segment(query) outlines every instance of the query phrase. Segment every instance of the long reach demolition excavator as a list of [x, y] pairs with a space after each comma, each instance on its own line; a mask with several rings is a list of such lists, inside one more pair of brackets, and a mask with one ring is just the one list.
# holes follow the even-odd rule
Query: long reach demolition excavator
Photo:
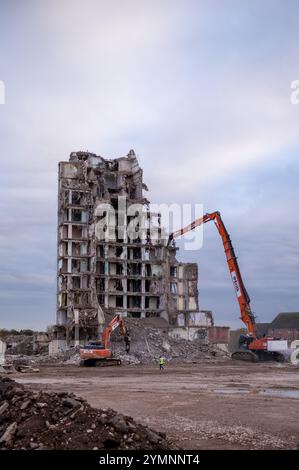
[[86, 366], [97, 366], [102, 364], [111, 365], [121, 365], [121, 360], [117, 358], [113, 357], [112, 352], [110, 348], [110, 338], [111, 334], [116, 328], [120, 327], [121, 334], [124, 336], [125, 348], [127, 354], [130, 349], [130, 338], [129, 331], [122, 316], [118, 313], [109, 323], [105, 328], [103, 332], [101, 341], [92, 341], [80, 348], [80, 353], [81, 365]]
[[247, 334], [239, 337], [239, 349], [232, 353], [232, 359], [244, 360], [251, 362], [256, 362], [266, 360], [273, 360], [280, 362], [284, 362], [284, 355], [282, 352], [286, 347], [286, 341], [280, 341], [273, 338], [262, 336], [258, 334], [255, 316], [251, 310], [250, 299], [245, 287], [231, 240], [221, 217], [220, 212], [207, 213], [202, 217], [197, 219], [187, 226], [174, 232], [169, 236], [168, 245], [170, 245], [174, 239], [186, 233], [207, 222], [214, 221], [217, 229], [222, 239], [224, 249], [228, 266], [240, 309], [241, 319], [246, 326]]

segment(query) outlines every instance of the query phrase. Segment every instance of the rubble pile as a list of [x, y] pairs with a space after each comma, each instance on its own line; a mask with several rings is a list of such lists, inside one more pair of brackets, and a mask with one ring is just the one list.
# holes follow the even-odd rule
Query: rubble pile
[[[228, 354], [204, 340], [197, 340], [191, 341], [173, 338], [169, 334], [169, 325], [164, 319], [155, 319], [150, 322], [145, 319], [126, 318], [126, 324], [129, 329], [131, 341], [129, 354], [125, 353], [124, 339], [119, 329], [114, 330], [111, 336], [111, 349], [114, 356], [122, 360], [124, 364], [136, 365], [139, 364], [151, 364], [156, 363], [160, 355], [163, 355], [168, 362], [177, 363], [193, 363], [204, 361], [218, 360], [222, 358], [227, 358]], [[13, 364], [16, 369], [19, 365], [26, 366], [37, 367], [43, 364], [59, 364], [80, 365], [79, 345], [51, 356], [45, 355], [37, 355], [29, 357], [23, 355], [15, 356], [7, 355], [7, 362]], [[26, 367], [22, 369], [25, 371]]]
[[111, 347], [113, 355], [121, 359], [124, 363], [135, 364], [149, 364], [157, 361], [162, 353], [166, 360], [175, 363], [191, 363], [203, 360], [213, 360], [228, 357], [228, 354], [216, 347], [206, 342], [199, 340], [190, 341], [182, 339], [175, 339], [168, 335], [168, 326], [158, 328], [150, 325], [140, 319], [126, 318], [126, 324], [129, 329], [131, 338], [130, 353], [126, 354], [124, 350], [124, 343], [122, 335], [118, 329], [113, 332], [111, 336]]
[[79, 365], [80, 363], [80, 356], [79, 354], [80, 346], [75, 346], [64, 351], [60, 351], [60, 352], [54, 355], [50, 356], [40, 356], [37, 360], [36, 362], [39, 363], [54, 364], [61, 363], [73, 365]]
[[36, 355], [32, 356], [16, 355], [6, 355], [6, 360], [7, 364], [11, 364], [15, 370], [23, 372], [30, 369], [32, 371], [37, 368], [43, 364], [48, 365], [66, 364], [75, 365], [80, 365], [80, 360], [79, 351], [80, 347], [76, 346], [65, 351], [62, 351], [54, 355]]
[[5, 341], [7, 346], [7, 353], [11, 355], [20, 355], [24, 356], [41, 355], [47, 355], [49, 347], [48, 345], [49, 341], [49, 337], [47, 333], [43, 332], [33, 332], [33, 334], [24, 334], [10, 335], [5, 337]]
[[71, 393], [62, 392], [58, 393], [47, 391], [34, 392], [6, 377], [0, 377], [0, 449], [59, 449], [63, 450], [70, 449], [151, 449], [162, 450], [171, 449], [172, 445], [166, 438], [165, 434], [154, 431], [146, 426], [138, 424], [131, 417], [120, 414], [111, 409], [94, 409], [83, 399], [78, 397]]

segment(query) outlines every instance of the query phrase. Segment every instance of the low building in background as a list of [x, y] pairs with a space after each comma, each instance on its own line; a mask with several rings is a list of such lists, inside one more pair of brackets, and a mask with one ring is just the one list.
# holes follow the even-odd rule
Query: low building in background
[[[266, 323], [257, 323], [257, 327], [259, 335], [262, 336], [272, 337], [276, 339], [284, 339], [288, 341], [290, 347], [291, 342], [295, 340], [299, 340], [299, 312], [282, 312], [275, 317], [272, 322]], [[231, 330], [230, 333], [229, 346], [229, 350], [232, 351], [238, 348], [238, 341], [241, 334], [246, 334], [246, 329], [242, 328], [237, 330]]]
[[268, 335], [271, 336], [286, 339], [290, 341], [294, 340], [299, 339], [299, 312], [284, 312], [278, 314], [271, 323], [268, 328]]

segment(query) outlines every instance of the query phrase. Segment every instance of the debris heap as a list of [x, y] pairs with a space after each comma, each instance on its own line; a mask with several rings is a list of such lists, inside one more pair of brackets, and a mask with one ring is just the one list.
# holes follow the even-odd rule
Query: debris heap
[[205, 341], [198, 340], [190, 341], [183, 339], [177, 339], [168, 335], [168, 328], [157, 328], [149, 325], [141, 320], [136, 320], [132, 318], [127, 318], [126, 323], [130, 332], [131, 342], [129, 354], [125, 354], [123, 338], [119, 330], [115, 330], [111, 336], [111, 348], [114, 355], [126, 363], [137, 364], [150, 364], [156, 362], [161, 354], [170, 362], [175, 363], [190, 363], [204, 361], [217, 360], [228, 357], [227, 353]]
[[34, 392], [27, 388], [6, 377], [0, 377], [0, 449], [83, 449], [97, 450], [106, 449], [151, 449], [162, 450], [171, 449], [172, 445], [166, 438], [165, 434], [157, 432], [145, 426], [136, 423], [131, 417], [120, 414], [111, 409], [94, 409], [83, 399], [78, 397], [71, 393], [58, 393], [46, 391]]
[[[131, 341], [129, 354], [125, 353], [124, 339], [119, 329], [114, 330], [111, 336], [111, 349], [114, 356], [121, 359], [126, 364], [151, 364], [156, 363], [161, 354], [170, 362], [175, 364], [182, 363], [195, 363], [205, 361], [218, 361], [226, 358], [230, 355], [212, 344], [204, 340], [199, 339], [192, 341], [173, 337], [169, 335], [169, 325], [165, 322], [154, 322], [150, 323], [144, 319], [125, 318], [125, 320], [130, 332]], [[11, 363], [17, 368], [22, 365], [23, 369], [27, 366], [35, 368], [43, 364], [59, 364], [80, 365], [79, 345], [64, 351], [62, 351], [52, 356], [41, 355], [28, 357], [24, 356], [7, 356], [7, 362]]]

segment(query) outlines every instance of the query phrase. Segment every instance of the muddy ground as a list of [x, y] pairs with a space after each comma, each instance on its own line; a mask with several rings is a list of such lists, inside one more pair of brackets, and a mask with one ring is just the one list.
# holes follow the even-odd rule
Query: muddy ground
[[92, 406], [101, 408], [110, 407], [160, 431], [166, 432], [180, 449], [296, 449], [299, 442], [299, 368], [286, 364], [269, 363], [249, 364], [226, 360], [221, 362], [177, 365], [168, 365], [161, 374], [156, 366], [133, 366], [85, 368], [70, 365], [60, 366], [42, 366], [38, 374], [26, 374], [14, 373], [11, 377], [24, 384], [28, 384], [32, 389], [74, 392], [88, 401]]

